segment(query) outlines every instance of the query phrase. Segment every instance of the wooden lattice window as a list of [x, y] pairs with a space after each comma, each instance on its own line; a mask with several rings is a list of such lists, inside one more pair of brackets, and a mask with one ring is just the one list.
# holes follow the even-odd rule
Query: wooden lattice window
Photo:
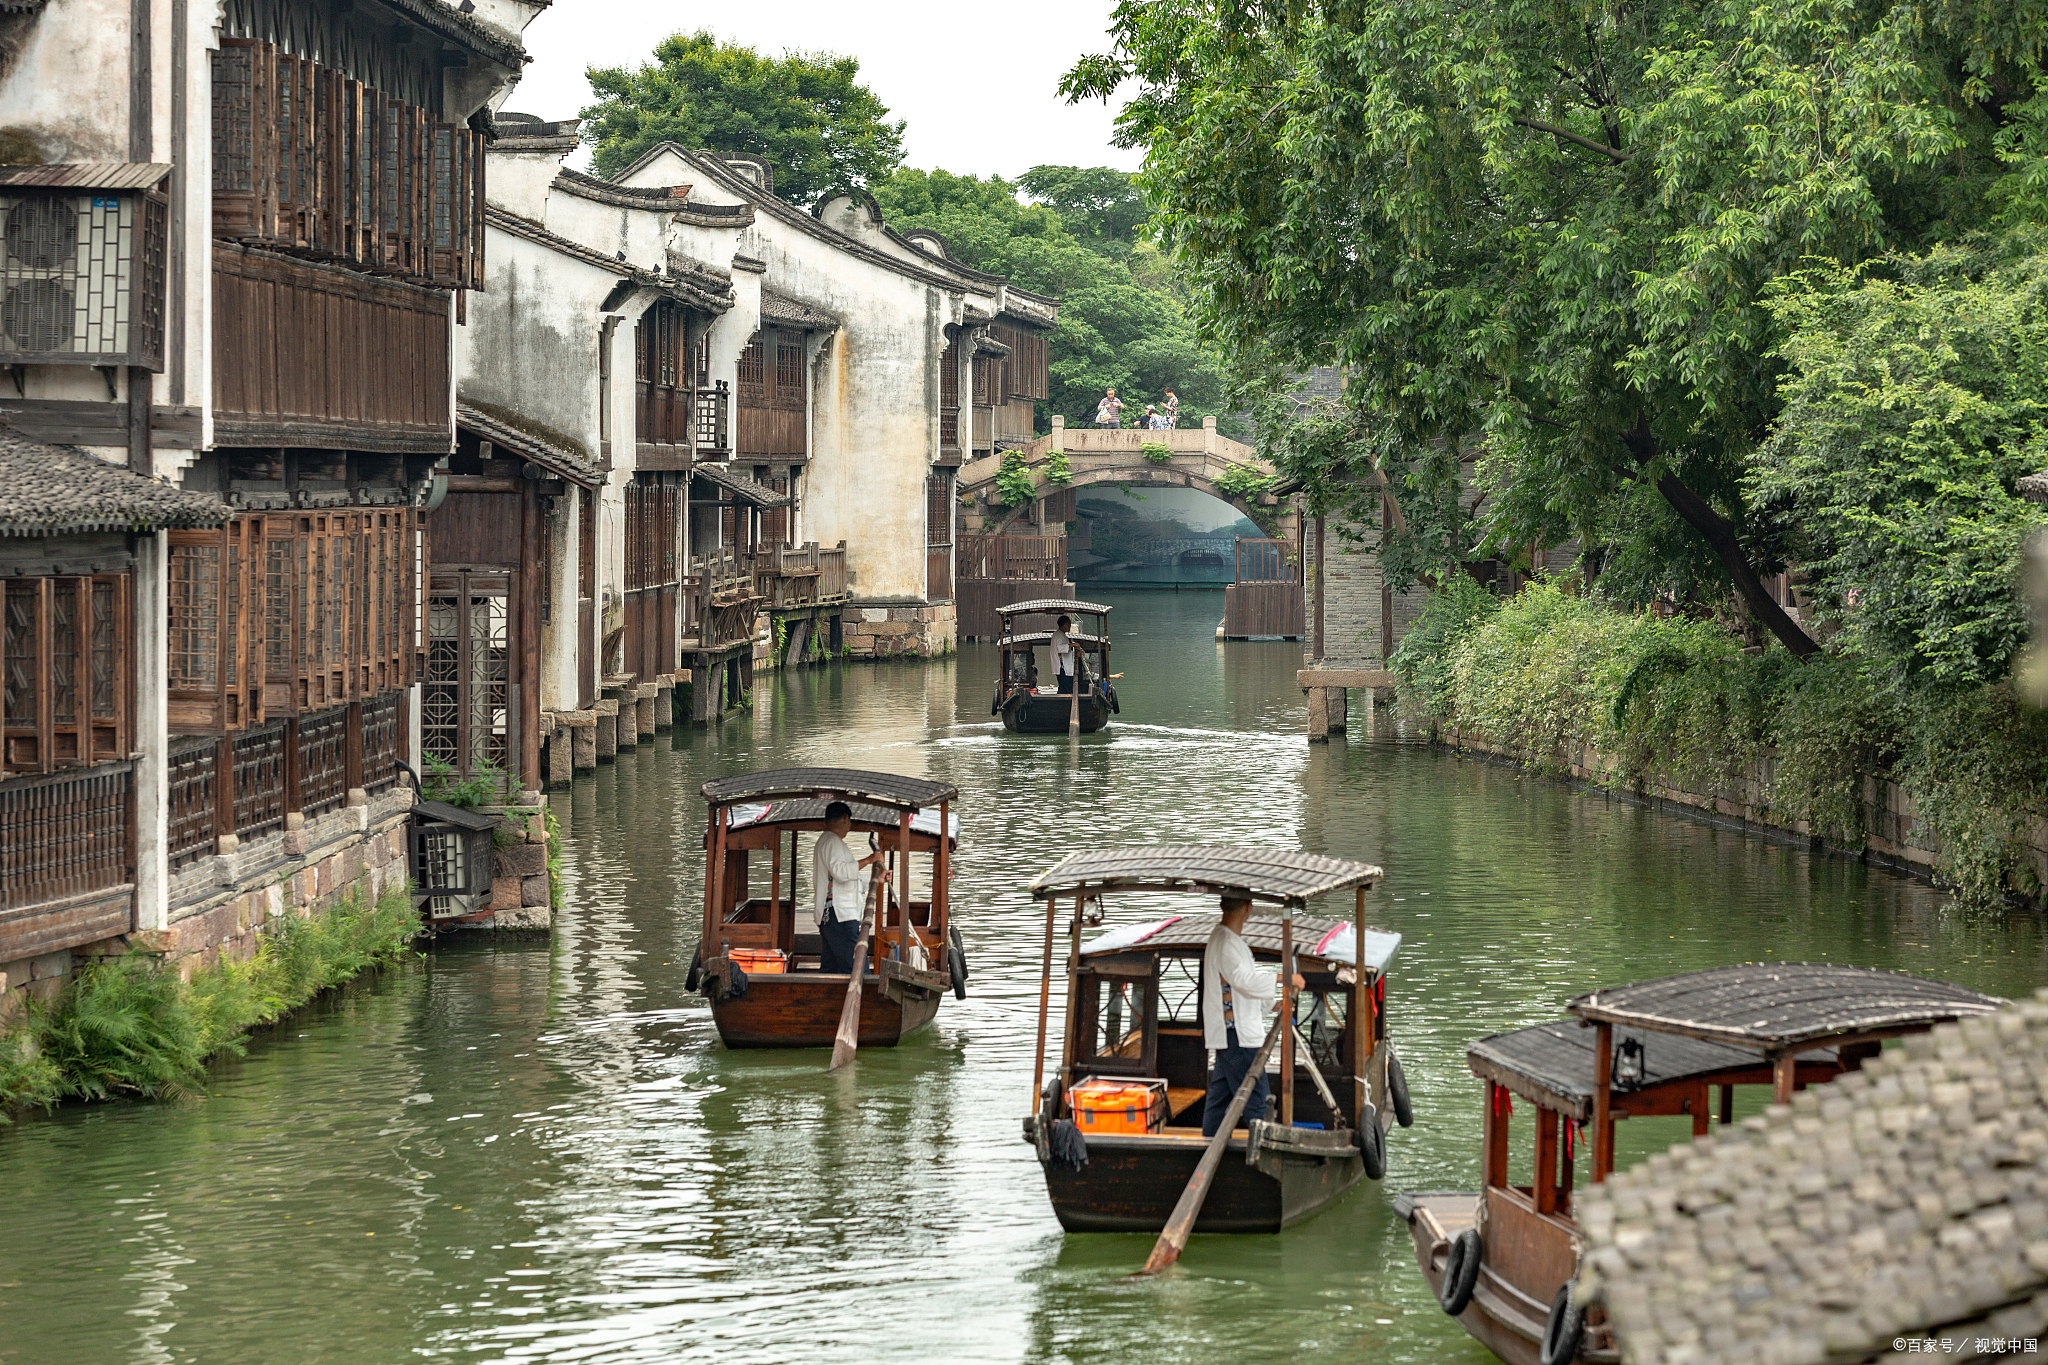
[[236, 517], [220, 530], [171, 532], [168, 616], [170, 723], [174, 734], [226, 733], [270, 719], [315, 711], [409, 686], [411, 678], [409, 628], [414, 618], [417, 553], [404, 511], [348, 511], [253, 514]]
[[422, 689], [422, 750], [466, 774], [505, 768], [508, 759], [510, 635], [508, 575], [460, 573], [435, 574], [428, 602], [428, 661]]
[[464, 125], [433, 123], [419, 106], [375, 89], [315, 58], [280, 51], [273, 43], [226, 37], [212, 57], [214, 233], [221, 237], [314, 252], [448, 288], [482, 287], [483, 158], [480, 135]]
[[953, 495], [955, 471], [944, 468], [935, 468], [929, 472], [926, 485], [927, 501], [927, 545], [934, 547], [951, 545], [953, 540]]
[[687, 353], [687, 318], [681, 305], [665, 299], [651, 306], [640, 318], [635, 331], [637, 400], [639, 409], [639, 441], [666, 444], [688, 444], [690, 413], [690, 386], [685, 360]]
[[681, 513], [683, 488], [660, 474], [640, 474], [624, 488], [624, 551], [625, 589], [629, 591], [677, 582], [676, 546]]
[[239, 733], [230, 739], [233, 789], [233, 830], [241, 839], [248, 839], [283, 828], [287, 805], [288, 761], [286, 725], [280, 721]]
[[130, 745], [130, 578], [126, 574], [9, 579], [0, 592], [0, 772], [45, 773], [127, 758]]
[[766, 351], [761, 333], [755, 333], [739, 356], [737, 371], [739, 402], [745, 406], [760, 407], [766, 404]]

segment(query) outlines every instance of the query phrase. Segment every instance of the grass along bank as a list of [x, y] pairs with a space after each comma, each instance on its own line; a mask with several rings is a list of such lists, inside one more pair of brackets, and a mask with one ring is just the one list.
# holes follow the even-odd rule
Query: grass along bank
[[2048, 818], [2048, 716], [2018, 696], [2009, 682], [1947, 684], [1897, 675], [1849, 652], [1827, 652], [1801, 663], [1783, 648], [1748, 649], [1722, 622], [1624, 613], [1597, 597], [1578, 597], [1542, 580], [1503, 601], [1458, 574], [1431, 600], [1390, 661], [1402, 680], [1403, 708], [1447, 740], [1478, 739], [1544, 771], [1570, 771], [1580, 745], [1595, 752], [1604, 781], [1640, 791], [1658, 787], [1712, 796], [1741, 790], [1761, 798], [1767, 823], [1799, 830], [1853, 851], [1869, 844], [1884, 813], [1880, 784], [1887, 779], [1910, 799], [1917, 834], [1933, 852], [1932, 873], [1967, 903], [1987, 906], [2016, 896], [2039, 901], [2043, 820]]
[[279, 917], [262, 936], [256, 952], [243, 959], [220, 958], [184, 977], [177, 965], [140, 951], [92, 963], [72, 978], [54, 1002], [29, 1001], [0, 1034], [0, 1124], [11, 1111], [53, 1105], [63, 1099], [172, 1098], [201, 1091], [207, 1061], [222, 1052], [242, 1053], [249, 1029], [277, 1021], [330, 987], [404, 958], [421, 927], [406, 886], [400, 883], [372, 902], [358, 887], [324, 915]]

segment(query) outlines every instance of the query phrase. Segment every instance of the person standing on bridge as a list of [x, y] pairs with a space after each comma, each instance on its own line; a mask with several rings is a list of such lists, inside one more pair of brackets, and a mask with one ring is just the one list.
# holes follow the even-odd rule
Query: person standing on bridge
[[1098, 406], [1096, 420], [1098, 428], [1107, 429], [1121, 429], [1121, 413], [1125, 405], [1118, 396], [1114, 387], [1110, 387]]
[[1159, 430], [1171, 429], [1171, 422], [1167, 414], [1151, 405], [1147, 405], [1146, 412], [1146, 425], [1148, 429]]
[[1169, 387], [1165, 391], [1162, 410], [1165, 418], [1165, 425], [1167, 429], [1177, 429], [1180, 402], [1173, 388]]

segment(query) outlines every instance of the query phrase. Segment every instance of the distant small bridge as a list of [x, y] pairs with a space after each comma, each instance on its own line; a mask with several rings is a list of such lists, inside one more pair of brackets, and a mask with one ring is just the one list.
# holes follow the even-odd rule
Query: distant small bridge
[[1235, 549], [1235, 536], [1217, 536], [1166, 538], [1144, 542], [1142, 548], [1143, 561], [1150, 565], [1164, 565], [1178, 563], [1186, 559], [1213, 557], [1220, 562], [1228, 564], [1233, 560]]
[[[1065, 428], [1063, 418], [1054, 417], [1054, 431], [1018, 451], [1032, 475], [1034, 500], [1098, 484], [1183, 487], [1210, 494], [1284, 535], [1293, 534], [1295, 510], [1270, 492], [1250, 499], [1225, 492], [1217, 483], [1238, 468], [1270, 480], [1277, 471], [1250, 446], [1219, 434], [1211, 417], [1200, 428], [1167, 430], [1127, 429], [1112, 430]], [[998, 533], [1026, 509], [1002, 503], [995, 484], [1003, 466], [1001, 453], [978, 457], [959, 468], [958, 489], [968, 506], [961, 530], [987, 534]], [[1055, 452], [1065, 454], [1071, 478], [1065, 485], [1054, 485], [1045, 478], [1045, 465]], [[1152, 460], [1143, 450], [1147, 444], [1168, 449], [1165, 460]], [[1227, 538], [1221, 552], [1229, 558]]]

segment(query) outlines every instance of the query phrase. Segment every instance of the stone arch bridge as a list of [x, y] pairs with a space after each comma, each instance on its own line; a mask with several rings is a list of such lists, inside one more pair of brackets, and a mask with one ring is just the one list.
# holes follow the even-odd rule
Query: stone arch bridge
[[[1026, 466], [1033, 474], [1035, 500], [1100, 484], [1191, 488], [1227, 502], [1282, 539], [1297, 535], [1295, 508], [1269, 492], [1250, 499], [1224, 491], [1217, 483], [1236, 467], [1271, 480], [1276, 470], [1250, 446], [1219, 434], [1211, 417], [1199, 429], [1147, 430], [1067, 429], [1056, 415], [1052, 433], [1020, 449]], [[962, 501], [961, 533], [968, 535], [1000, 534], [1029, 507], [1000, 505], [995, 483], [1003, 465], [1001, 452], [976, 458], [959, 469], [958, 486]], [[1043, 470], [1055, 451], [1064, 451], [1073, 478], [1064, 488], [1047, 483]], [[1165, 445], [1171, 453], [1164, 462], [1153, 462], [1142, 451], [1146, 444]]]

